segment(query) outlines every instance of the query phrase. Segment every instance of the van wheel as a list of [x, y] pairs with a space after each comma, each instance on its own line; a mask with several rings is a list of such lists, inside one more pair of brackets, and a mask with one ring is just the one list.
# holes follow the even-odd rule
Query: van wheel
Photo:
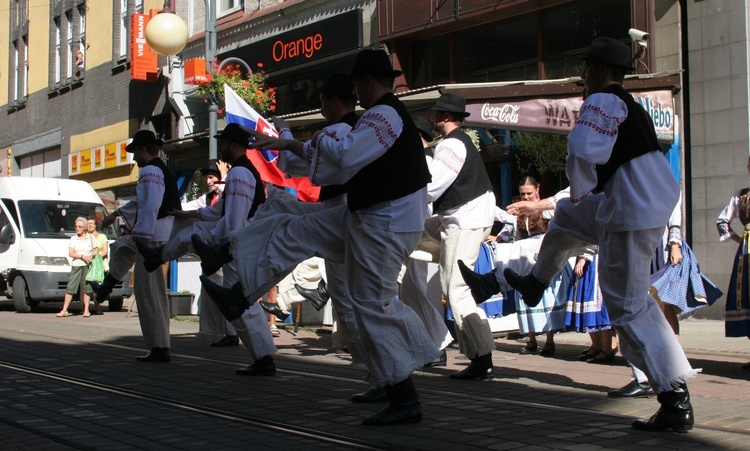
[[18, 313], [31, 313], [31, 302], [25, 279], [19, 275], [14, 280], [12, 285], [13, 289], [13, 300], [15, 308]]
[[108, 302], [108, 310], [111, 312], [118, 312], [122, 311], [123, 301], [122, 297], [114, 299], [109, 299]]

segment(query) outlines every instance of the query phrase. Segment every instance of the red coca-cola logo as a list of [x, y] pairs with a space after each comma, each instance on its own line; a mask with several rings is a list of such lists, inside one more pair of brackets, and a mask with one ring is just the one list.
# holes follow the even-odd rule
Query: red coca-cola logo
[[490, 120], [495, 122], [508, 123], [519, 123], [519, 116], [518, 112], [520, 108], [520, 105], [506, 104], [494, 106], [489, 103], [485, 103], [482, 107], [481, 112], [481, 118], [484, 120]]

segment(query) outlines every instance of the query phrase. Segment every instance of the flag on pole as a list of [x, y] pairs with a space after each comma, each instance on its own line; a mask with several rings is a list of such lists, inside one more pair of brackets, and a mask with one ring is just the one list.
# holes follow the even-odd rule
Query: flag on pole
[[[266, 150], [248, 149], [246, 153], [248, 158], [258, 171], [263, 181], [277, 185], [296, 189], [299, 200], [308, 201], [317, 201], [320, 193], [320, 186], [313, 186], [308, 177], [287, 177], [277, 165], [278, 151], [274, 150]], [[277, 137], [278, 133], [273, 126], [258, 113], [229, 86], [225, 84], [225, 108], [227, 123], [236, 123], [267, 135]]]

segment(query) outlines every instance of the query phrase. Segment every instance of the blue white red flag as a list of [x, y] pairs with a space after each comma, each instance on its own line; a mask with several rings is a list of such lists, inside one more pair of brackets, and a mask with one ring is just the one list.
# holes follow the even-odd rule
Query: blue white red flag
[[[258, 171], [263, 181], [277, 185], [295, 189], [299, 199], [305, 201], [317, 201], [320, 193], [320, 187], [313, 185], [307, 177], [288, 177], [277, 167], [278, 151], [274, 150], [266, 150], [248, 149], [246, 155]], [[225, 109], [227, 123], [236, 123], [270, 136], [278, 137], [278, 133], [273, 126], [267, 121], [227, 85], [224, 85], [225, 95]]]

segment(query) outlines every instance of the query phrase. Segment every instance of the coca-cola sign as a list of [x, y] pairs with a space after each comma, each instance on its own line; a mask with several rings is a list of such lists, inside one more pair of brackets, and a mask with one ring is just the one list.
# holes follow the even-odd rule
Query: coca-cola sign
[[500, 106], [495, 106], [489, 103], [484, 103], [481, 109], [481, 116], [482, 120], [487, 120], [496, 122], [513, 124], [518, 123], [519, 117], [518, 110], [520, 109], [520, 105], [514, 104], [504, 104]]
[[[542, 131], [557, 133], [568, 133], [575, 124], [583, 101], [581, 97], [570, 97], [557, 99], [535, 99], [520, 101], [506, 102], [478, 101], [467, 105], [466, 110], [471, 115], [465, 119], [465, 125], [517, 130]], [[633, 93], [634, 98], [642, 105], [653, 119], [658, 138], [663, 141], [674, 141], [674, 113], [673, 98], [670, 90]]]

